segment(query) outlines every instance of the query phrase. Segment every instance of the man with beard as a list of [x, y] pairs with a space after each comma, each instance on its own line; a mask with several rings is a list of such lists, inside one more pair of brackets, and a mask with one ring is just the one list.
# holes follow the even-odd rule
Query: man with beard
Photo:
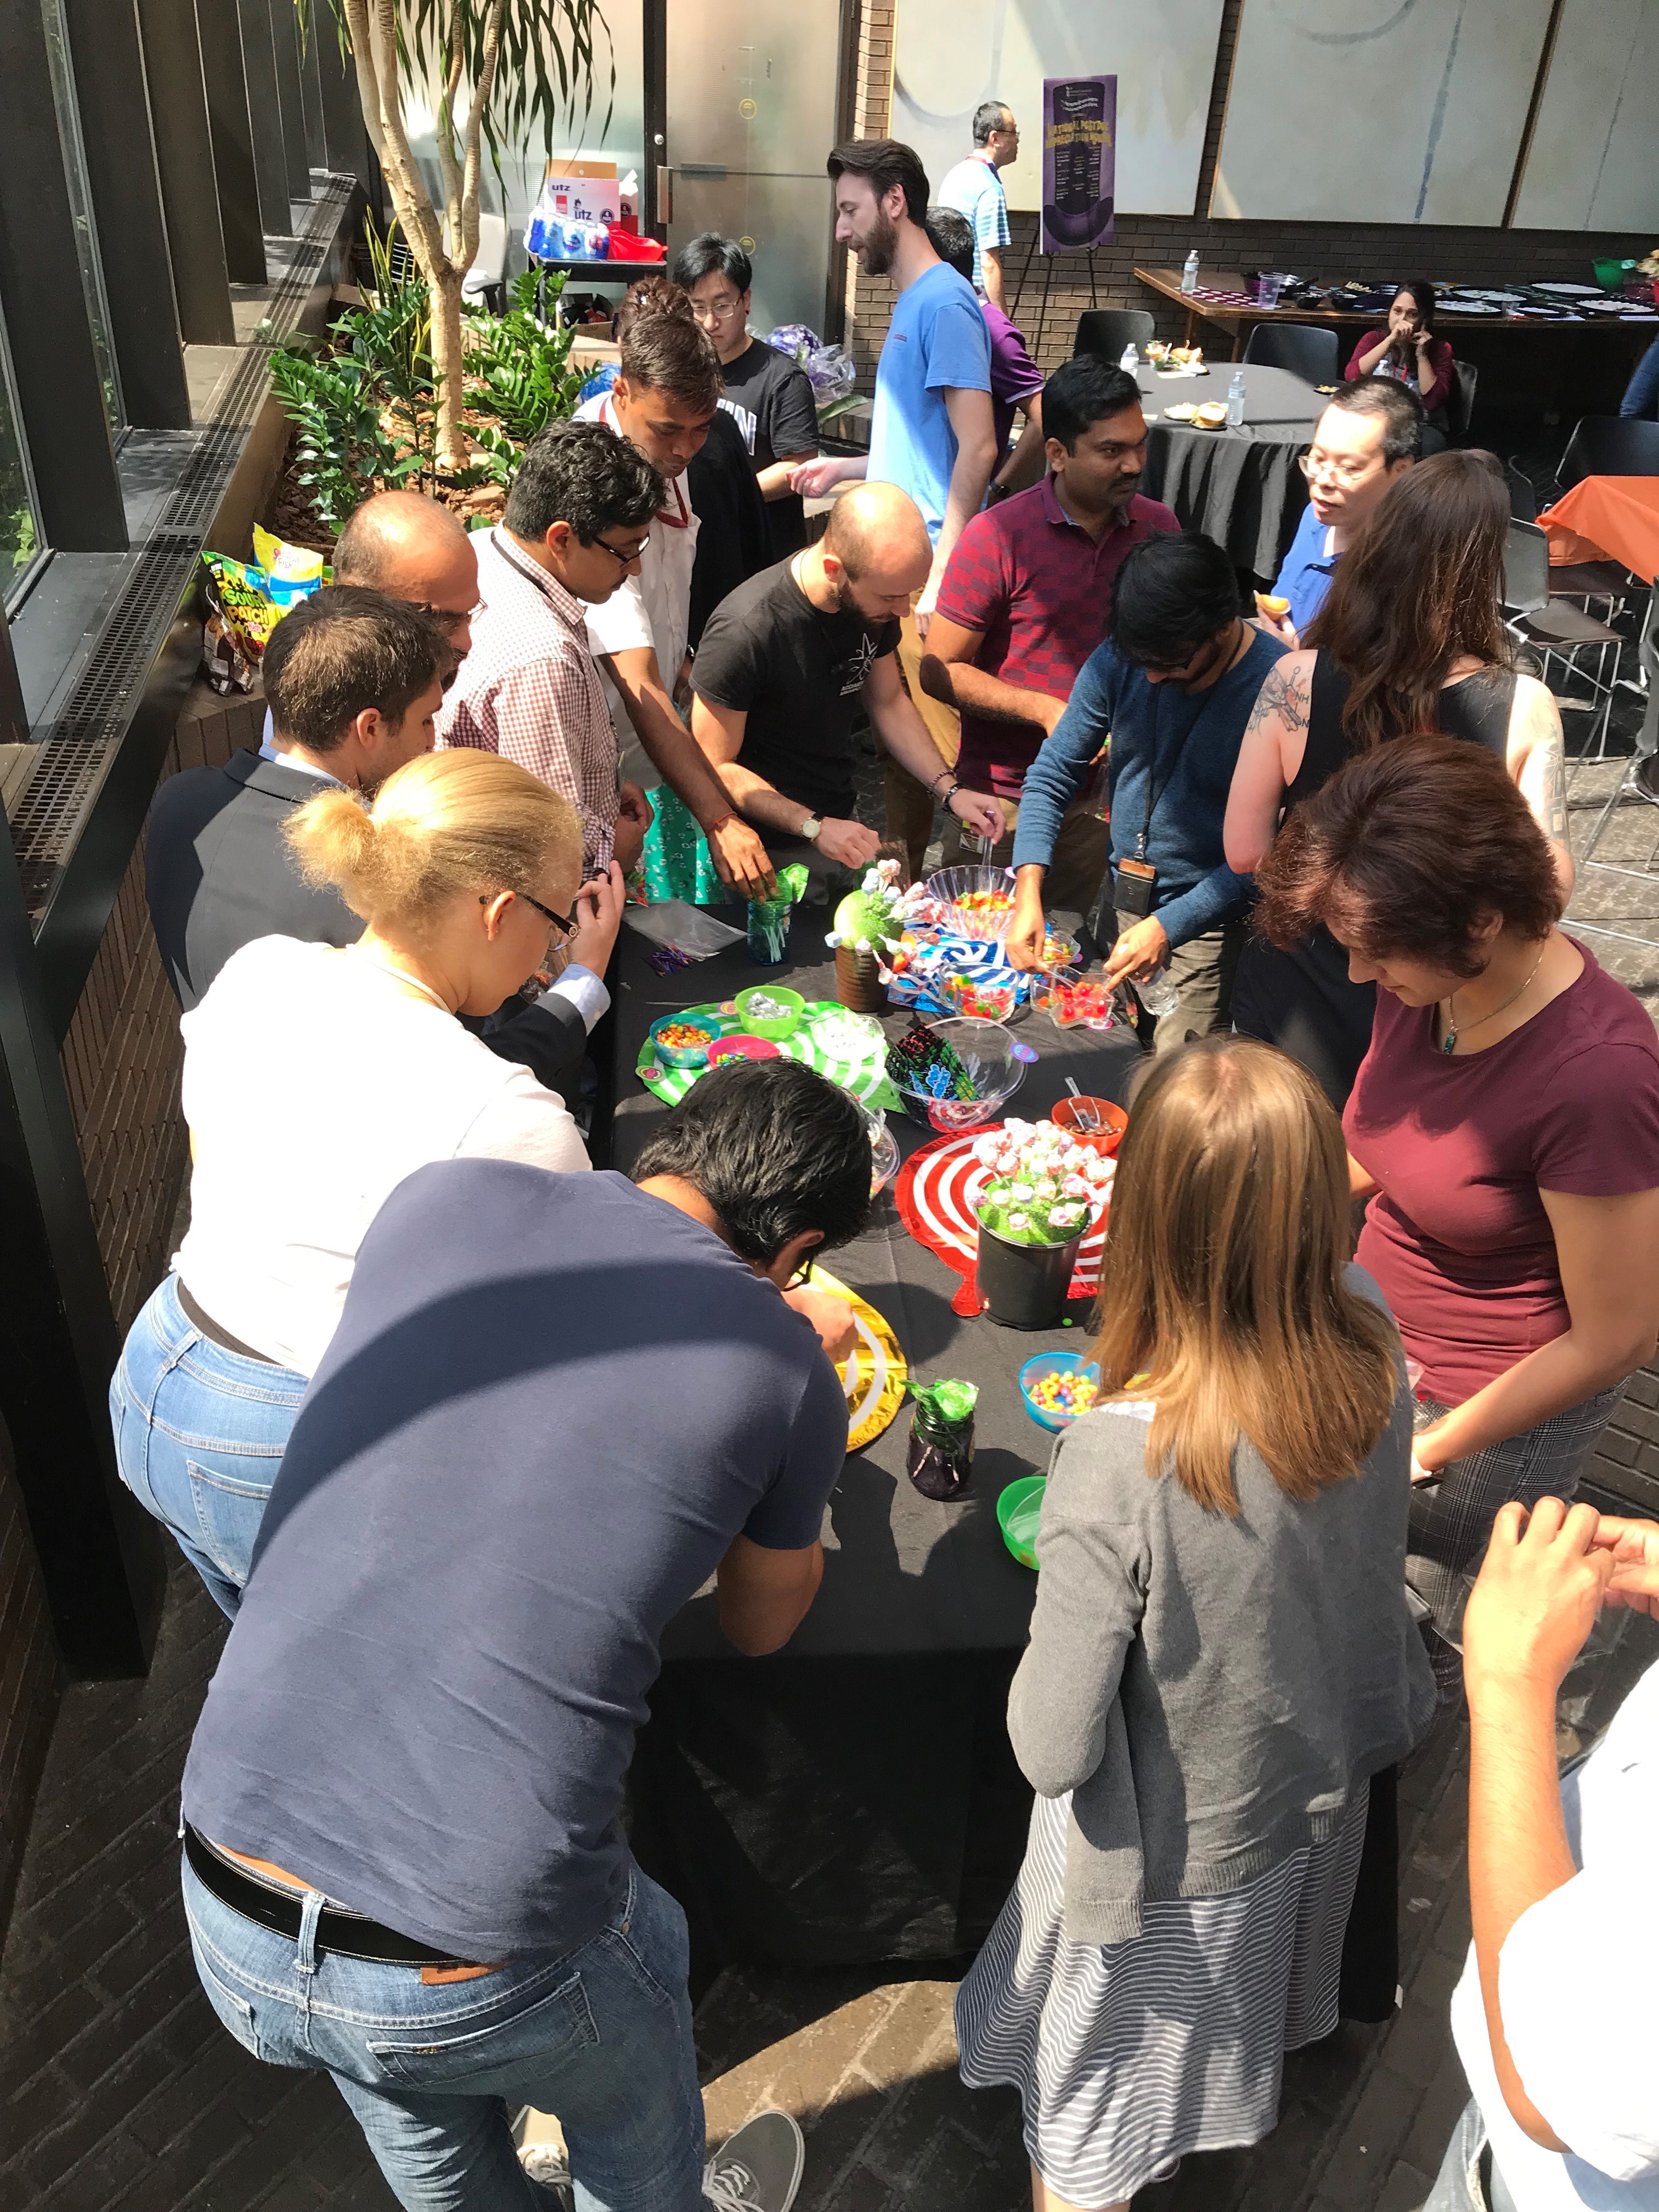
[[[1080, 670], [1109, 632], [1116, 574], [1131, 550], [1153, 533], [1179, 530], [1174, 512], [1138, 491], [1146, 459], [1146, 426], [1134, 377], [1090, 354], [1066, 362], [1043, 386], [1042, 407], [1048, 474], [1041, 483], [970, 520], [951, 557], [929, 634], [921, 677], [931, 694], [962, 712], [962, 744], [956, 770], [963, 781], [996, 794], [1011, 818], [1037, 748], [1059, 723]], [[1100, 885], [1109, 842], [1106, 825], [1080, 797], [1068, 807], [1049, 862], [1046, 894], [1050, 907], [1086, 914]], [[965, 857], [959, 830], [948, 824], [941, 864], [950, 867]], [[1013, 821], [1006, 844], [989, 857], [999, 866], [1012, 860]]]
[[746, 582], [715, 611], [693, 665], [693, 732], [723, 782], [730, 802], [761, 830], [775, 860], [795, 848], [843, 868], [860, 868], [875, 857], [880, 842], [876, 830], [854, 818], [853, 718], [860, 698], [892, 758], [922, 781], [954, 817], [996, 842], [1002, 835], [1002, 812], [993, 798], [963, 787], [939, 762], [921, 718], [900, 682], [895, 659], [900, 621], [930, 565], [932, 550], [922, 517], [909, 496], [891, 484], [871, 483], [850, 488], [836, 503], [821, 540]]
[[[898, 656], [912, 699], [918, 704], [942, 764], [954, 763], [959, 736], [955, 712], [926, 698], [919, 681], [921, 652], [946, 565], [966, 523], [981, 508], [997, 456], [991, 396], [990, 340], [973, 286], [940, 258], [926, 231], [929, 181], [915, 151], [895, 140], [845, 143], [830, 154], [827, 167], [835, 185], [836, 240], [854, 250], [866, 276], [890, 276], [898, 291], [878, 368], [869, 458], [807, 461], [792, 476], [792, 486], [810, 499], [824, 496], [841, 483], [860, 477], [897, 484], [920, 508], [933, 551], [928, 574], [902, 629]], [[925, 787], [889, 759], [886, 795], [888, 830], [918, 856], [931, 833], [933, 811]]]

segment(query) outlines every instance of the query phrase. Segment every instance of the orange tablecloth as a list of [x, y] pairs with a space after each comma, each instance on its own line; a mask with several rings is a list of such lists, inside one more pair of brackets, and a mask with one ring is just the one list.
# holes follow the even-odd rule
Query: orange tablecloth
[[1659, 477], [1593, 476], [1581, 481], [1538, 519], [1550, 538], [1550, 560], [1555, 564], [1611, 558], [1652, 584], [1659, 575]]

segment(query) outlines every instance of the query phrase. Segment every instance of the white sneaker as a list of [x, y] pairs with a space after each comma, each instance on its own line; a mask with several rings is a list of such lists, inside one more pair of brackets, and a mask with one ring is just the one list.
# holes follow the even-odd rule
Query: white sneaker
[[566, 2154], [551, 2142], [539, 2142], [520, 2148], [518, 2154], [520, 2163], [527, 2178], [555, 2193], [561, 2208], [574, 2206], [571, 2175]]
[[789, 2212], [799, 2186], [805, 2163], [805, 2146], [801, 2130], [792, 2117], [776, 2110], [755, 2115], [739, 2129], [707, 2164], [703, 2181], [703, 2198], [717, 2212]]

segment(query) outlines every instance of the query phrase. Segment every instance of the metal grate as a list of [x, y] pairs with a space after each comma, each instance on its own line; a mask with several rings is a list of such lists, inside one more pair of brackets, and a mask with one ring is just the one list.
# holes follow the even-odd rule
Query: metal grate
[[[265, 347], [250, 344], [222, 384], [161, 513], [143, 541], [131, 550], [119, 592], [85, 667], [40, 744], [40, 758], [9, 823], [25, 896], [32, 915], [42, 912], [58, 870], [73, 845], [118, 744], [125, 734], [166, 634], [194, 588], [198, 556], [269, 386]], [[354, 179], [316, 176], [317, 195], [288, 269], [272, 291], [265, 319], [271, 344], [291, 335], [352, 194]]]

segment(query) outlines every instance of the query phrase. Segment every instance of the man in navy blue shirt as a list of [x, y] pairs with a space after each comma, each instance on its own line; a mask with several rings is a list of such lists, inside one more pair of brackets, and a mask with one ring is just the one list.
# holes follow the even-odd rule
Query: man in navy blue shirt
[[1290, 602], [1283, 615], [1262, 609], [1262, 624], [1293, 651], [1328, 594], [1336, 563], [1403, 471], [1420, 458], [1425, 416], [1419, 398], [1409, 387], [1390, 378], [1371, 377], [1345, 385], [1333, 398], [1317, 422], [1312, 445], [1299, 464], [1309, 484], [1309, 502], [1273, 586], [1273, 594]]
[[1268, 670], [1285, 648], [1239, 617], [1237, 582], [1226, 553], [1206, 536], [1160, 532], [1131, 550], [1118, 574], [1110, 635], [1084, 666], [1064, 714], [1026, 772], [1013, 850], [1018, 901], [1005, 945], [1016, 967], [1036, 968], [1044, 936], [1043, 882], [1061, 821], [1109, 739], [1112, 907], [1117, 933], [1105, 968], [1107, 981], [1145, 984], [1156, 1014], [1164, 978], [1178, 1000], [1155, 1020], [1154, 1045], [1161, 1052], [1231, 1025], [1231, 994], [1254, 882], [1227, 866], [1223, 843], [1224, 815], [1245, 725]]
[[265, 1511], [245, 1598], [197, 1729], [184, 1780], [185, 1901], [203, 1985], [223, 2023], [257, 2057], [332, 2074], [400, 2203], [531, 2208], [549, 2200], [519, 2171], [507, 2115], [526, 2104], [559, 2116], [582, 2203], [701, 2212], [705, 2180], [718, 2204], [785, 2212], [800, 2177], [799, 2132], [781, 2114], [747, 2125], [705, 2171], [681, 1909], [635, 1864], [620, 1825], [623, 1784], [667, 1622], [713, 1577], [720, 1626], [742, 1653], [776, 1650], [805, 1616], [822, 1577], [822, 1515], [845, 1457], [848, 1415], [837, 1357], [850, 1338], [846, 1305], [784, 1289], [804, 1258], [854, 1237], [868, 1212], [872, 1168], [865, 1116], [849, 1097], [800, 1064], [783, 1060], [715, 1071], [646, 1144], [634, 1175], [560, 1176], [512, 1163], [453, 1160], [416, 1172], [387, 1200], [364, 1241], [340, 1327], [307, 1394]]

